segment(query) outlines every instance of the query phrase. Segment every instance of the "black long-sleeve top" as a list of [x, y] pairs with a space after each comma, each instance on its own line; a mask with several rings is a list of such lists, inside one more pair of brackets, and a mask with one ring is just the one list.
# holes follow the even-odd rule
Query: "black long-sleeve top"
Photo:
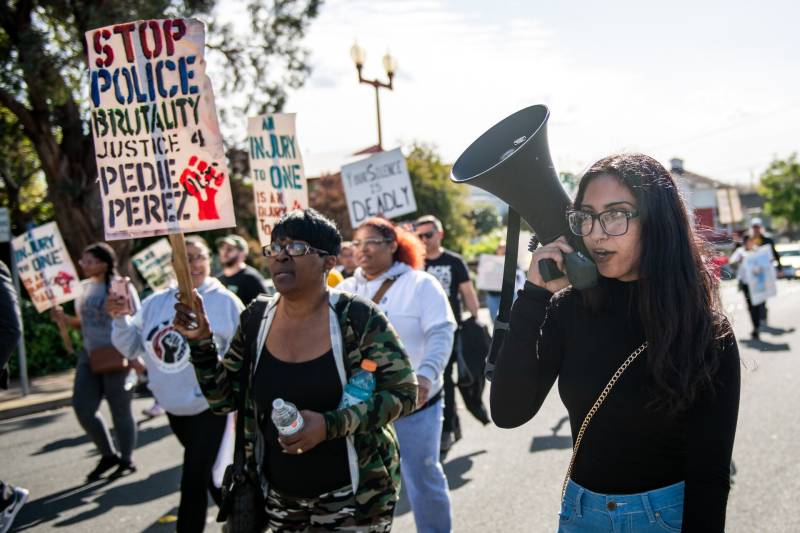
[[[687, 410], [676, 414], [651, 406], [654, 395], [646, 369], [648, 351], [643, 352], [624, 373], [587, 428], [573, 468], [572, 480], [592, 491], [609, 494], [628, 494], [649, 491], [685, 480], [684, 513], [682, 531], [711, 533], [724, 531], [727, 498], [730, 485], [730, 464], [738, 412], [740, 381], [740, 363], [735, 340], [731, 334], [719, 349], [719, 366], [714, 378], [714, 388], [704, 390]], [[608, 296], [601, 312], [591, 310], [584, 303], [579, 291], [568, 289], [551, 298], [551, 293], [528, 282], [513, 306], [508, 335], [498, 357], [491, 389], [491, 410], [494, 421], [499, 427], [518, 427], [537, 414], [557, 377], [560, 396], [568, 411], [574, 440], [588, 411], [613, 374], [630, 354], [646, 340], [642, 323], [629, 304], [635, 298], [636, 284], [602, 279]]]

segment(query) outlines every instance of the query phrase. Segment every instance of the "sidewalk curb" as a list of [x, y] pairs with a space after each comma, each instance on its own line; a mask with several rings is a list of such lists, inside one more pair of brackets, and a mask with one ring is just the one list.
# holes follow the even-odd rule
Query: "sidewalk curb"
[[[16, 399], [13, 403], [19, 403], [22, 405], [5, 408], [0, 407], [0, 421], [3, 421], [27, 415], [34, 414], [71, 405], [72, 397], [72, 391], [68, 391], [56, 395], [52, 398], [45, 401], [24, 404], [25, 403]], [[3, 402], [6, 403], [11, 403], [13, 402]]]

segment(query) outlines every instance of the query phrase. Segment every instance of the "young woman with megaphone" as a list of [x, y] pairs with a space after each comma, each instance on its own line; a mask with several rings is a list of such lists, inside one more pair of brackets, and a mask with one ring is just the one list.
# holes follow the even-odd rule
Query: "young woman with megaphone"
[[730, 325], [721, 312], [716, 281], [673, 178], [656, 160], [641, 154], [608, 156], [591, 166], [581, 180], [573, 208], [566, 214], [571, 232], [583, 241], [600, 274], [597, 286], [579, 290], [570, 286], [566, 276], [544, 282], [537, 266], [544, 259], [552, 259], [563, 271], [563, 255], [574, 251], [563, 237], [535, 250], [525, 287], [512, 308], [509, 333], [499, 354], [491, 390], [491, 414], [498, 427], [514, 428], [530, 420], [538, 411], [557, 377], [560, 395], [570, 415], [574, 446], [564, 485], [558, 532], [724, 532], [727, 497], [730, 485], [730, 464], [738, 411], [740, 377], [738, 349]]

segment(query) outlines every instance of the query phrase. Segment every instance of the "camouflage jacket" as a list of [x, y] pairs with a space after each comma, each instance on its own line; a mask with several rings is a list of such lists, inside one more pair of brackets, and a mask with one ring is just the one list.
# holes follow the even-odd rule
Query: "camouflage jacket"
[[[399, 449], [392, 421], [413, 412], [416, 399], [416, 377], [397, 334], [384, 315], [373, 303], [344, 292], [330, 290], [330, 325], [332, 346], [342, 385], [359, 370], [362, 359], [371, 359], [377, 363], [375, 392], [371, 399], [345, 409], [323, 413], [326, 424], [327, 439], [346, 438], [352, 483], [360, 517], [370, 517], [384, 511], [398, 499], [400, 487]], [[264, 438], [260, 430], [261, 424], [270, 414], [259, 412], [249, 392], [252, 388], [252, 380], [280, 295], [274, 298], [258, 297], [241, 315], [239, 327], [227, 353], [220, 361], [213, 343], [191, 343], [191, 358], [201, 387], [214, 413], [223, 414], [236, 410], [240, 400], [240, 376], [245, 350], [251, 350], [248, 393], [244, 399], [244, 417], [245, 452], [248, 472], [257, 476], [266, 495], [266, 479], [263, 462], [265, 447]]]

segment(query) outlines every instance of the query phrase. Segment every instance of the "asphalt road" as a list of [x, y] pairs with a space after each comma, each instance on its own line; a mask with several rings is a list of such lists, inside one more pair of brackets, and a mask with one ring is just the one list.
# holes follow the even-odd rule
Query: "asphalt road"
[[[139, 472], [117, 481], [86, 484], [82, 481], [98, 459], [93, 447], [68, 408], [0, 423], [0, 478], [29, 488], [32, 497], [17, 517], [14, 530], [103, 532], [114, 531], [174, 531], [174, 524], [162, 518], [176, 512], [182, 451], [163, 417], [142, 424], [134, 458]], [[762, 334], [762, 343], [748, 342], [750, 326], [743, 298], [729, 282], [723, 287], [723, 299], [736, 330], [744, 366], [741, 407], [734, 456], [736, 472], [728, 506], [728, 532], [800, 532], [800, 517], [794, 504], [794, 492], [800, 488], [800, 468], [797, 424], [800, 405], [800, 281], [779, 283], [779, 296], [769, 302], [771, 333]], [[445, 464], [452, 493], [455, 531], [552, 532], [556, 529], [560, 487], [569, 456], [570, 440], [563, 407], [553, 392], [535, 419], [521, 428], [509, 430], [480, 426], [464, 409], [460, 411], [465, 438], [454, 447]], [[414, 532], [413, 519], [406, 500], [400, 500], [394, 531]], [[220, 531], [213, 519], [217, 510], [209, 508], [209, 531]], [[149, 404], [149, 399], [136, 400], [136, 413]]]

